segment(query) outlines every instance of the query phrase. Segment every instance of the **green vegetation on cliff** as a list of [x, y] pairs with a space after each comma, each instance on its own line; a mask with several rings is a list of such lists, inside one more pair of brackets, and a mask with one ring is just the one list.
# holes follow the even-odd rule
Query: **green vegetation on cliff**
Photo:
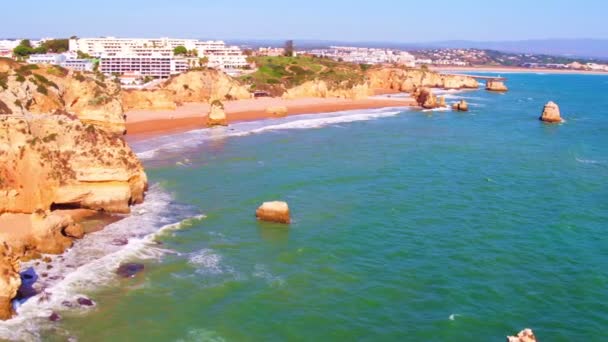
[[240, 80], [246, 84], [250, 85], [252, 90], [261, 90], [270, 92], [273, 95], [281, 95], [286, 89], [291, 88], [316, 79], [323, 80], [330, 86], [337, 87], [351, 87], [364, 81], [364, 67], [353, 63], [337, 62], [330, 59], [305, 56], [297, 57], [255, 57], [253, 59], [259, 69], [253, 73], [240, 77]]

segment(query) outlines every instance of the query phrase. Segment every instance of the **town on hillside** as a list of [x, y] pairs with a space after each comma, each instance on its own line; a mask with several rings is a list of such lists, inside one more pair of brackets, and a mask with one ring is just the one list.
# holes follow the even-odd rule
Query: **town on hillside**
[[296, 49], [293, 41], [287, 41], [284, 47], [265, 47], [231, 46], [220, 40], [207, 40], [171, 38], [118, 38], [112, 37], [90, 38], [79, 38], [74, 36], [68, 39], [58, 39], [46, 38], [37, 40], [23, 39], [8, 39], [0, 40], [0, 57], [11, 58], [33, 64], [51, 64], [78, 71], [99, 72], [103, 74], [116, 76], [124, 87], [145, 87], [159, 79], [164, 79], [191, 69], [204, 68], [219, 69], [232, 76], [241, 76], [253, 73], [257, 70], [256, 58], [264, 56], [272, 57], [301, 55], [363, 65], [400, 65], [406, 67], [420, 67], [424, 66], [457, 67], [494, 66], [548, 69], [602, 71], [608, 72], [608, 64], [591, 59], [577, 59], [566, 57], [526, 54], [505, 53], [492, 50], [468, 49], [455, 49], [451, 48], [411, 50], [341, 46], [331, 46], [323, 48]]

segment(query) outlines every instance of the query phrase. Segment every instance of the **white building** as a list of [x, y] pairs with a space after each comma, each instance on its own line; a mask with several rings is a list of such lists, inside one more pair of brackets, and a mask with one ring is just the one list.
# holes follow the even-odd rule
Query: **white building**
[[92, 60], [86, 59], [67, 59], [59, 65], [65, 68], [70, 69], [77, 71], [93, 71], [94, 67], [94, 63]]
[[184, 58], [177, 58], [172, 56], [172, 53], [164, 52], [154, 52], [156, 53], [133, 55], [110, 55], [102, 54], [100, 61], [100, 71], [105, 74], [116, 74], [120, 75], [127, 74], [137, 74], [144, 77], [148, 76], [156, 78], [167, 78], [172, 75], [187, 71], [190, 67], [188, 59]]
[[31, 55], [30, 55], [27, 62], [30, 64], [48, 64], [59, 65], [67, 60], [66, 56], [62, 54], [33, 54]]
[[[88, 38], [70, 39], [69, 46], [71, 52], [81, 51], [95, 57], [103, 58], [142, 58], [155, 56], [155, 58], [174, 57], [173, 50], [179, 46], [183, 46], [189, 51], [195, 54], [199, 58], [207, 57], [208, 61], [208, 66], [219, 69], [245, 68], [248, 64], [245, 57], [239, 47], [228, 46], [222, 41], [201, 41], [194, 39], [175, 39], [169, 38], [147, 39], [123, 38], [106, 37], [104, 38]], [[174, 62], [180, 65], [181, 61]], [[180, 69], [179, 65], [176, 70]]]

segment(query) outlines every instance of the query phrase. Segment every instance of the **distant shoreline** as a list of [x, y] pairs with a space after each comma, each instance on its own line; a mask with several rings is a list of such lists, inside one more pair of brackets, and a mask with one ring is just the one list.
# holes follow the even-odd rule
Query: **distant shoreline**
[[453, 67], [455, 66], [449, 67], [430, 67], [431, 70], [439, 72], [490, 72], [525, 73], [535, 73], [558, 74], [574, 74], [597, 75], [607, 75], [608, 77], [608, 72], [595, 71], [577, 70], [569, 70], [551, 69], [535, 68], [513, 67], [498, 66], [494, 67]]

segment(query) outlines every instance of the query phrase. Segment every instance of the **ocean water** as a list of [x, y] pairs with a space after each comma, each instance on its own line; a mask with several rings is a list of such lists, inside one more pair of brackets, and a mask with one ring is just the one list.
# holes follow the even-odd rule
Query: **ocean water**
[[[444, 92], [449, 102], [464, 98], [470, 103], [471, 112], [423, 111], [394, 108], [299, 116], [234, 125], [227, 129], [201, 130], [133, 144], [147, 168], [152, 185], [147, 202], [134, 208], [133, 215], [87, 237], [63, 257], [54, 257], [48, 278], [42, 279], [45, 295], [37, 295], [21, 305], [18, 318], [0, 325], [0, 337], [16, 339], [55, 341], [450, 341], [498, 341], [529, 326], [542, 341], [605, 341], [608, 337], [608, 184], [608, 76], [508, 74], [509, 93], [499, 94], [484, 91]], [[289, 202], [294, 222], [289, 226], [257, 222], [253, 214], [261, 202], [278, 199]], [[557, 101], [567, 122], [557, 125], [543, 124], [537, 119], [545, 102]], [[113, 272], [123, 262], [143, 262], [145, 270], [132, 279], [118, 279]], [[79, 295], [93, 299], [96, 305], [87, 309], [74, 304]], [[49, 322], [50, 312], [60, 313], [61, 322]], [[40, 273], [46, 266], [31, 264]]]

